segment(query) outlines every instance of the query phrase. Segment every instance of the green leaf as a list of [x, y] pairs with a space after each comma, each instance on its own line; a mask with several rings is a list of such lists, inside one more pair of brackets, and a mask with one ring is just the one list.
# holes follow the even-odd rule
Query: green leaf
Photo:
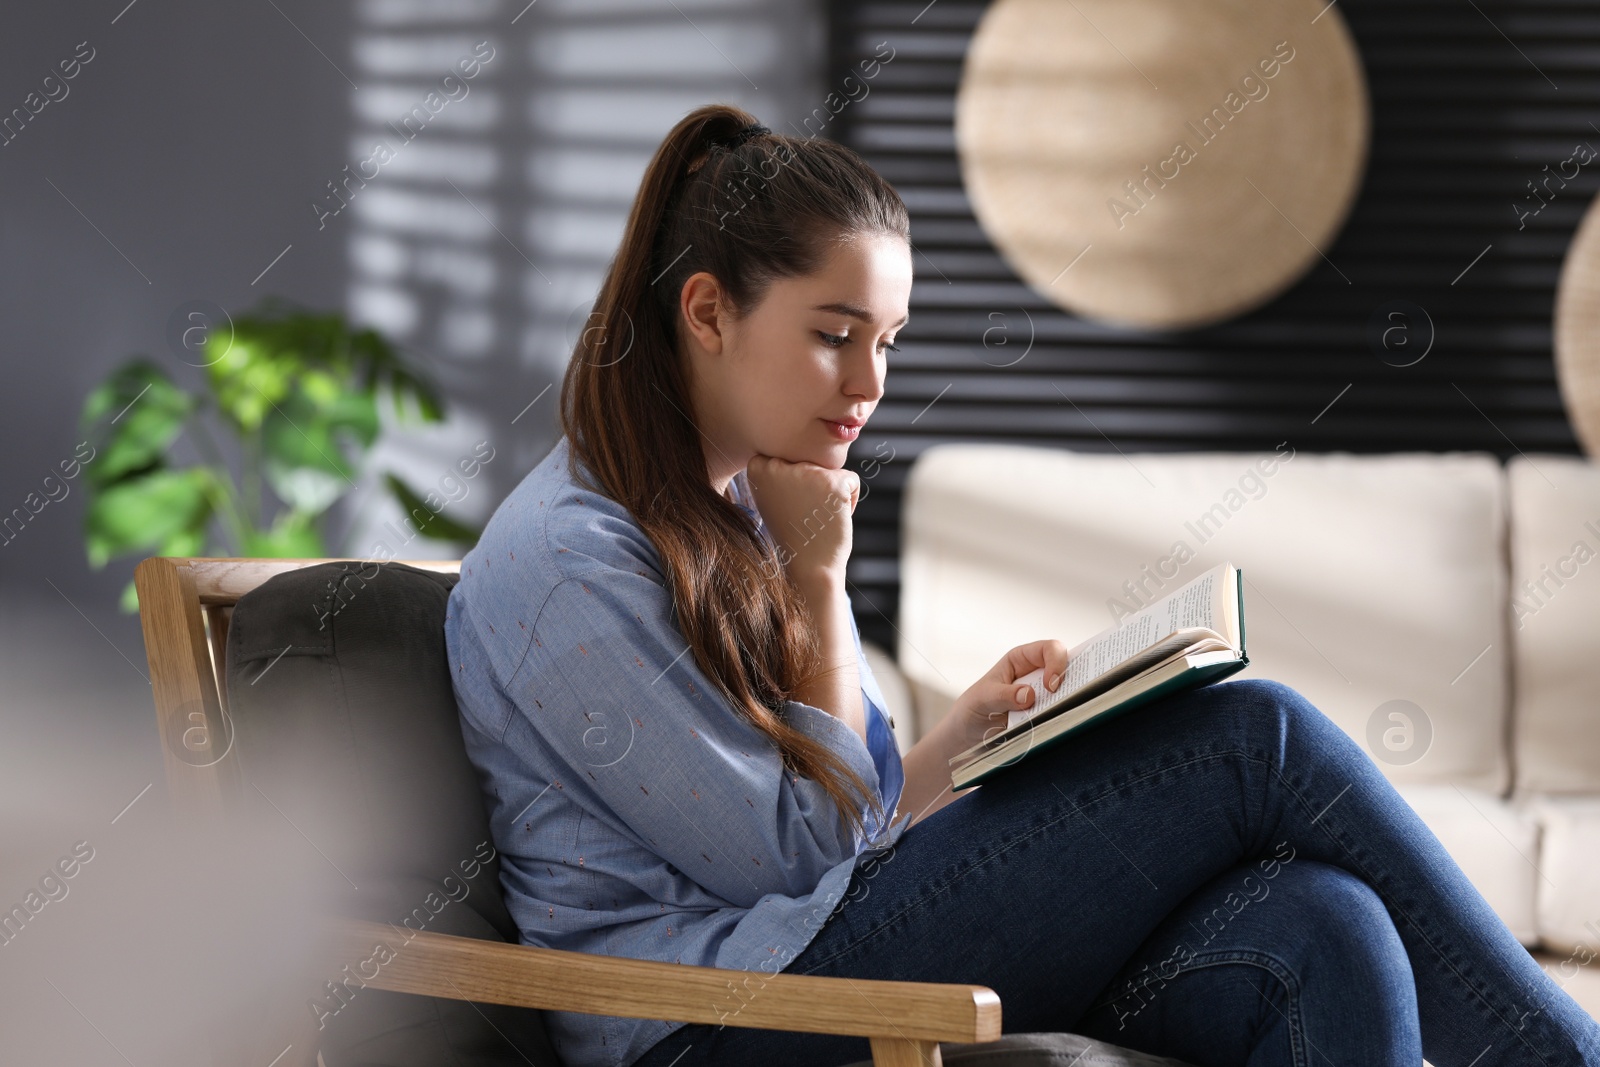
[[333, 405], [341, 398], [344, 392], [341, 382], [334, 375], [323, 370], [310, 370], [301, 376], [298, 383], [302, 394], [319, 408], [325, 408]]
[[95, 493], [87, 508], [84, 522], [87, 555], [92, 568], [101, 569], [112, 557], [132, 552], [156, 550], [154, 554], [167, 555], [197, 554], [214, 510], [209, 492], [212, 475], [208, 468], [198, 467], [183, 471], [158, 470], [129, 478]]
[[235, 318], [231, 350], [207, 367], [222, 406], [245, 432], [259, 428], [269, 411], [295, 388], [319, 403], [328, 403], [338, 390], [372, 396], [381, 382], [393, 390], [397, 416], [407, 421], [401, 399], [411, 399], [424, 421], [439, 422], [444, 418], [444, 404], [436, 386], [401, 361], [394, 346], [371, 328], [352, 330], [340, 314], [314, 314], [280, 298], [267, 298], [253, 312]]
[[221, 411], [244, 433], [256, 431], [268, 413], [289, 394], [297, 367], [295, 356], [275, 350], [245, 327], [247, 320], [241, 320], [236, 327], [227, 353], [206, 368]]
[[316, 515], [291, 510], [287, 510], [279, 513], [269, 531], [253, 533], [245, 548], [246, 556], [266, 558], [324, 558], [328, 556], [324, 541], [315, 525]]
[[363, 454], [379, 432], [372, 398], [338, 392], [325, 406], [298, 392], [267, 417], [262, 428], [262, 471], [278, 497], [294, 509], [316, 515], [324, 511], [346, 491], [354, 487], [356, 467], [346, 455], [350, 449]]
[[197, 524], [188, 528], [175, 530], [159, 547], [158, 555], [178, 557], [192, 557], [214, 555], [218, 554], [205, 548], [208, 530], [207, 524]]
[[364, 329], [351, 334], [350, 349], [355, 358], [354, 365], [361, 370], [365, 386], [371, 391], [380, 381], [388, 385], [396, 419], [403, 424], [410, 421], [412, 407], [421, 421], [437, 423], [444, 421], [444, 403], [437, 386], [419, 372], [407, 366], [399, 357], [394, 347], [373, 330]]
[[384, 476], [386, 483], [403, 509], [409, 514], [411, 523], [423, 537], [446, 542], [463, 543], [470, 547], [476, 544], [482, 534], [482, 529], [475, 529], [452, 520], [441, 512], [435, 513], [428, 503], [393, 473], [386, 472]]
[[127, 474], [160, 465], [164, 455], [182, 431], [184, 424], [196, 407], [196, 400], [178, 388], [156, 364], [142, 357], [124, 363], [86, 397], [80, 417], [80, 429], [93, 441], [98, 441], [95, 460], [86, 467], [91, 485], [108, 486]]
[[431, 384], [402, 367], [397, 367], [388, 378], [396, 417], [402, 424], [410, 420], [411, 408], [406, 406], [406, 400], [414, 407], [418, 418], [424, 422], [442, 422], [445, 416], [442, 399]]

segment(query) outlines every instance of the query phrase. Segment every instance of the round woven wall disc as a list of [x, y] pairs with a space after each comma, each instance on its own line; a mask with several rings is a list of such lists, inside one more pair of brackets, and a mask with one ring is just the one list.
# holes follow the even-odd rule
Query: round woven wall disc
[[1051, 302], [1082, 316], [1118, 324], [1171, 329], [1215, 323], [1265, 303], [1324, 258], [1353, 201], [1368, 156], [1369, 124], [1367, 89], [1355, 45], [1336, 7], [1323, 0], [994, 0], [980, 21], [967, 55], [956, 103], [956, 142], [966, 189], [980, 223], [1016, 273]]
[[1554, 328], [1556, 361], [1560, 391], [1570, 421], [1587, 456], [1600, 459], [1600, 196], [1590, 205], [1568, 249], [1561, 272], [1556, 299]]

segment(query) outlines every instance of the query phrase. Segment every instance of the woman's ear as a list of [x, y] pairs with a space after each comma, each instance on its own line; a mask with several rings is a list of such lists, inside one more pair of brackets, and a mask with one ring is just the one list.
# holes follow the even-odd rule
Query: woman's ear
[[703, 270], [692, 275], [686, 280], [680, 293], [680, 308], [689, 336], [698, 347], [714, 355], [721, 353], [723, 341], [724, 292], [715, 277]]

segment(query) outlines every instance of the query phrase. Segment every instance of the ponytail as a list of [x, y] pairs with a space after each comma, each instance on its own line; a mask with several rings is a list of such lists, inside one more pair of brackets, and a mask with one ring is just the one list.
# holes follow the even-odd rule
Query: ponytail
[[747, 314], [775, 279], [811, 274], [822, 266], [831, 239], [878, 232], [910, 238], [906, 209], [895, 191], [852, 151], [829, 141], [772, 134], [741, 108], [712, 104], [692, 111], [668, 133], [646, 168], [618, 249], [564, 376], [559, 407], [577, 478], [579, 460], [601, 484], [590, 487], [625, 506], [658, 549], [680, 626], [700, 668], [737, 710], [778, 746], [786, 768], [821, 784], [853, 831], [864, 838], [863, 804], [883, 819], [882, 801], [834, 751], [792, 726], [777, 713], [824, 666], [821, 645], [805, 604], [751, 518], [712, 487], [693, 413], [678, 329], [678, 299], [687, 278], [704, 270], [719, 280], [734, 314]]

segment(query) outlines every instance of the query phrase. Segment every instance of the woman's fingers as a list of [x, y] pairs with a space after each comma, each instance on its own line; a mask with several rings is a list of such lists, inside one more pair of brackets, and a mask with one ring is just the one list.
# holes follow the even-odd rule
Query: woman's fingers
[[1069, 650], [1060, 640], [1045, 639], [1012, 648], [988, 674], [973, 685], [961, 699], [979, 719], [991, 722], [1002, 713], [1030, 708], [1035, 703], [1035, 692], [1031, 683], [1020, 681], [1028, 675], [1042, 670], [1046, 691], [1053, 691], [1059, 687], [1069, 660]]
[[746, 471], [756, 508], [780, 547], [786, 573], [795, 580], [818, 574], [843, 574], [853, 547], [853, 525], [851, 518], [860, 493], [860, 476], [852, 471], [824, 467], [808, 461], [791, 461], [758, 453], [747, 464]]
[[1059, 686], [1067, 668], [1070, 655], [1068, 648], [1062, 641], [1051, 639], [1041, 643], [1043, 646], [1046, 689], [1054, 692]]
[[1043, 669], [1046, 689], [1054, 691], [1064, 673], [1069, 659], [1069, 651], [1062, 641], [1054, 639], [1045, 639], [1014, 647], [999, 666], [1003, 682], [1012, 682], [1033, 671]]
[[986, 716], [991, 716], [1027, 707], [1032, 698], [1033, 689], [1028, 685], [996, 674], [992, 674], [976, 682], [968, 692], [967, 699], [975, 710]]

